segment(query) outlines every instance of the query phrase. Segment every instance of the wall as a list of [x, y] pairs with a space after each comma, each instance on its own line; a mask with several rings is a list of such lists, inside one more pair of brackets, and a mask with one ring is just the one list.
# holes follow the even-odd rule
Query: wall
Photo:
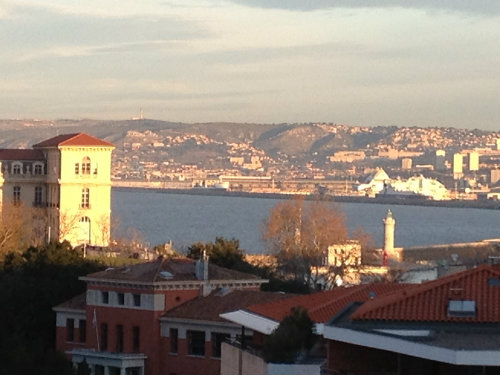
[[[86, 146], [84, 147], [61, 147], [60, 194], [60, 222], [59, 229], [61, 237], [68, 240], [74, 245], [85, 242], [99, 246], [107, 246], [109, 242], [111, 206], [111, 147], [96, 147]], [[82, 193], [83, 188], [89, 188], [90, 207], [81, 207]], [[90, 174], [82, 174], [82, 164], [85, 157], [91, 158]], [[83, 227], [86, 225], [79, 222], [82, 217], [88, 217], [90, 221], [90, 240]], [[78, 173], [75, 173], [75, 163], [79, 166]]]
[[233, 375], [237, 374], [248, 375], [267, 375], [267, 365], [263, 359], [246, 351], [244, 351], [235, 346], [231, 345], [227, 343], [223, 343], [222, 347], [221, 366], [220, 375]]

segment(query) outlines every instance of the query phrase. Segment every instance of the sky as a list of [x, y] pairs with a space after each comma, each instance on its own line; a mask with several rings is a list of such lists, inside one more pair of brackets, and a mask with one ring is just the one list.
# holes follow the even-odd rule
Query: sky
[[0, 118], [77, 119], [127, 119], [139, 115], [141, 107], [145, 117], [169, 121], [196, 122], [284, 123], [325, 122], [364, 126], [446, 126], [500, 131], [500, 1], [494, 0], [143, 0], [0, 0]]

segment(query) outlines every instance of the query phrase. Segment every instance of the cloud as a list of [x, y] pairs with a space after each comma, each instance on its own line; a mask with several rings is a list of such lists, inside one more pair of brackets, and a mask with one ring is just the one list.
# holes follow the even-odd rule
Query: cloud
[[297, 11], [311, 11], [323, 9], [344, 8], [406, 8], [411, 9], [434, 10], [457, 12], [469, 14], [488, 15], [496, 15], [500, 13], [500, 2], [497, 0], [481, 0], [477, 1], [465, 0], [230, 0], [236, 3], [245, 6], [251, 7]]
[[59, 56], [83, 55], [118, 52], [148, 50], [179, 41], [195, 40], [206, 38], [209, 32], [199, 23], [163, 14], [135, 16], [123, 16], [109, 18], [91, 14], [79, 14], [62, 12], [54, 8], [21, 5], [10, 7], [7, 15], [0, 24], [0, 41], [2, 50], [7, 51], [14, 61], [26, 61], [32, 58], [54, 55]]

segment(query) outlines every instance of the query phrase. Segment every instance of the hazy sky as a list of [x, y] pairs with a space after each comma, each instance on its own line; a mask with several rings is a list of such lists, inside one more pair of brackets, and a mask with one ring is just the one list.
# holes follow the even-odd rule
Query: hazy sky
[[0, 0], [0, 118], [72, 118], [125, 119], [138, 115], [140, 107], [148, 118], [188, 122], [228, 121], [241, 122], [331, 122], [355, 125], [448, 126], [500, 130], [500, 0], [309, 0], [206, 0]]

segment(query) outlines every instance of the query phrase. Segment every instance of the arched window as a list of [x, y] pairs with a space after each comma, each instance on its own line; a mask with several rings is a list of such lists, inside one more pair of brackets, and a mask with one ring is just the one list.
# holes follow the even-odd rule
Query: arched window
[[90, 208], [90, 193], [89, 188], [84, 188], [82, 189], [81, 202], [80, 207], [82, 208], [86, 208], [86, 209]]
[[80, 218], [79, 223], [79, 240], [81, 243], [85, 243], [89, 244], [90, 242], [91, 221], [89, 217], [85, 216], [84, 216]]
[[81, 169], [81, 173], [85, 175], [89, 175], [91, 172], [91, 161], [89, 157], [84, 157], [82, 160]]
[[22, 164], [18, 162], [16, 162], [12, 164], [12, 173], [15, 174], [22, 174]]
[[42, 175], [43, 173], [43, 164], [39, 163], [35, 163], [33, 169], [33, 173], [36, 175]]

